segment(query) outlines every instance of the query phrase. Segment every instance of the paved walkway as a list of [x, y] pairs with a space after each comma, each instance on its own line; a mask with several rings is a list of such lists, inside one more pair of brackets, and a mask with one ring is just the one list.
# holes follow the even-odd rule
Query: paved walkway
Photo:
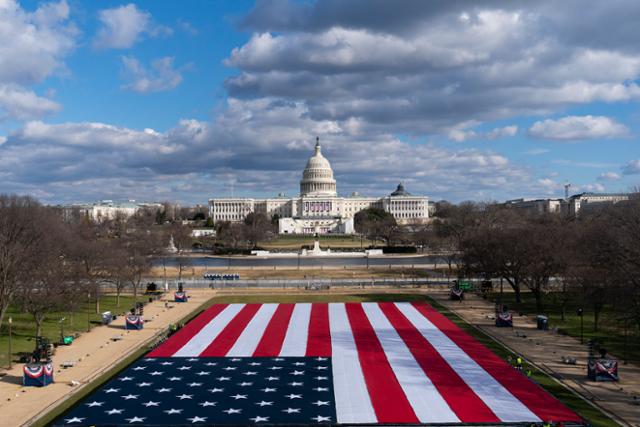
[[[514, 328], [497, 328], [494, 324], [494, 304], [473, 295], [468, 295], [462, 303], [448, 300], [448, 293], [435, 293], [430, 295], [470, 323], [477, 326], [515, 351], [523, 355], [526, 359], [550, 373], [572, 389], [584, 396], [606, 411], [620, 418], [618, 421], [630, 426], [640, 426], [640, 367], [631, 364], [619, 366], [620, 381], [618, 383], [596, 382], [588, 380], [586, 376], [586, 362], [588, 354], [586, 345], [581, 345], [578, 340], [568, 336], [555, 334], [550, 331], [541, 331], [536, 329], [535, 319], [527, 316], [514, 316]], [[577, 365], [562, 364], [562, 356], [577, 358]], [[517, 335], [516, 332], [524, 334], [526, 338]]]
[[[0, 379], [0, 423], [3, 427], [27, 425], [35, 420], [34, 418], [51, 409], [76, 392], [98, 375], [95, 373], [105, 371], [163, 331], [172, 323], [176, 322], [189, 314], [214, 295], [212, 290], [189, 290], [190, 300], [186, 303], [168, 303], [171, 308], [165, 309], [164, 300], [145, 305], [144, 316], [146, 321], [144, 329], [140, 331], [124, 331], [124, 317], [120, 316], [109, 326], [97, 326], [89, 333], [82, 334], [71, 346], [58, 347], [53, 359], [55, 368], [54, 377], [55, 383], [43, 388], [22, 386], [22, 372], [23, 364], [17, 364]], [[63, 370], [61, 364], [67, 361], [76, 361], [75, 366]], [[78, 381], [79, 385], [71, 386], [70, 381]], [[117, 336], [123, 337], [116, 342], [111, 339]]]

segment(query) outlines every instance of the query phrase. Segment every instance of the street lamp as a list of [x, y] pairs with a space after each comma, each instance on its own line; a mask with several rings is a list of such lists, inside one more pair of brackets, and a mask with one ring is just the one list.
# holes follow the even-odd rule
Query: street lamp
[[9, 369], [13, 368], [12, 367], [12, 321], [12, 317], [9, 317], [8, 321], [9, 327], [9, 336], [8, 347], [9, 365]]
[[580, 343], [583, 344], [583, 323], [584, 325], [583, 318], [584, 318], [583, 314], [583, 310], [582, 308], [578, 308], [576, 312], [577, 314], [580, 318]]

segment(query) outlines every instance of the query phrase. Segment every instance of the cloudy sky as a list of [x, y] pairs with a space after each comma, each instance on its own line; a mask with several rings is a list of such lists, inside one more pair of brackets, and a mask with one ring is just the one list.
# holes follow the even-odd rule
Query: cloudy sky
[[186, 1], [178, 8], [175, 2], [145, 1], [139, 3], [62, 1], [50, 2], [0, 0], [0, 193], [31, 194], [48, 203], [91, 201], [103, 199], [171, 200], [204, 204], [209, 197], [297, 194], [300, 175], [317, 135], [334, 168], [340, 194], [386, 195], [401, 180], [409, 191], [440, 200], [502, 200], [519, 197], [560, 197], [564, 182], [571, 182], [573, 191], [626, 191], [640, 184], [639, 108], [640, 92], [640, 2], [632, 0], [584, 1], [341, 0], [313, 1]]

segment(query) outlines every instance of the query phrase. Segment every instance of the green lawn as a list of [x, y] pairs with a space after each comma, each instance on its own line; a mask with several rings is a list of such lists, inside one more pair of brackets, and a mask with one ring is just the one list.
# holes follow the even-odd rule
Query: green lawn
[[[5, 316], [0, 337], [0, 366], [4, 367], [8, 365], [8, 318], [12, 317], [13, 321], [12, 332], [12, 349], [13, 359], [16, 360], [18, 352], [31, 352], [35, 346], [35, 324], [31, 315], [27, 313], [20, 313], [19, 307], [11, 306]], [[63, 327], [65, 335], [72, 335], [79, 333], [86, 332], [90, 322], [101, 322], [101, 314], [96, 314], [95, 302], [82, 303], [75, 312], [53, 312], [44, 321], [42, 335], [48, 338], [53, 342], [60, 340], [60, 319], [64, 317]], [[100, 299], [100, 312], [109, 311], [115, 314], [121, 314], [129, 310], [133, 305], [133, 297], [128, 295], [120, 296], [120, 307], [116, 307], [116, 295], [106, 295]]]
[[[321, 248], [359, 248], [361, 247], [366, 248], [375, 243], [365, 238], [361, 239], [357, 236], [333, 235], [324, 235], [319, 238]], [[278, 248], [283, 249], [299, 248], [305, 245], [309, 246], [313, 246], [315, 236], [295, 235], [280, 235], [270, 241], [259, 242], [258, 246], [268, 249], [274, 249]]]
[[[611, 354], [622, 360], [633, 362], [640, 362], [640, 331], [629, 322], [625, 346], [624, 323], [617, 320], [622, 313], [618, 313], [606, 306], [600, 315], [598, 331], [594, 331], [594, 314], [590, 306], [584, 306], [584, 326], [583, 331], [585, 344], [589, 339], [594, 339]], [[581, 329], [580, 318], [576, 313], [577, 308], [581, 307], [579, 295], [573, 295], [567, 305], [565, 320], [561, 319], [561, 310], [560, 295], [551, 293], [543, 295], [543, 313], [537, 313], [533, 296], [528, 292], [522, 292], [522, 303], [516, 304], [513, 292], [503, 292], [503, 302], [511, 309], [528, 314], [533, 320], [537, 314], [548, 315], [550, 327], [558, 327], [560, 332], [580, 339]], [[499, 297], [499, 293], [495, 292], [489, 295], [490, 299], [496, 301]]]

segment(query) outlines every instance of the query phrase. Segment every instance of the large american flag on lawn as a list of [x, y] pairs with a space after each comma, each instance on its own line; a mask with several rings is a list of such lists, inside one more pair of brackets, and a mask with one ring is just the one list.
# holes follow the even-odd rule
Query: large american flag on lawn
[[549, 421], [580, 422], [580, 418], [536, 384], [517, 371], [426, 303], [384, 303], [217, 304], [210, 307], [164, 343], [109, 382], [56, 421], [56, 425], [134, 425], [249, 424], [374, 424], [525, 423]]

